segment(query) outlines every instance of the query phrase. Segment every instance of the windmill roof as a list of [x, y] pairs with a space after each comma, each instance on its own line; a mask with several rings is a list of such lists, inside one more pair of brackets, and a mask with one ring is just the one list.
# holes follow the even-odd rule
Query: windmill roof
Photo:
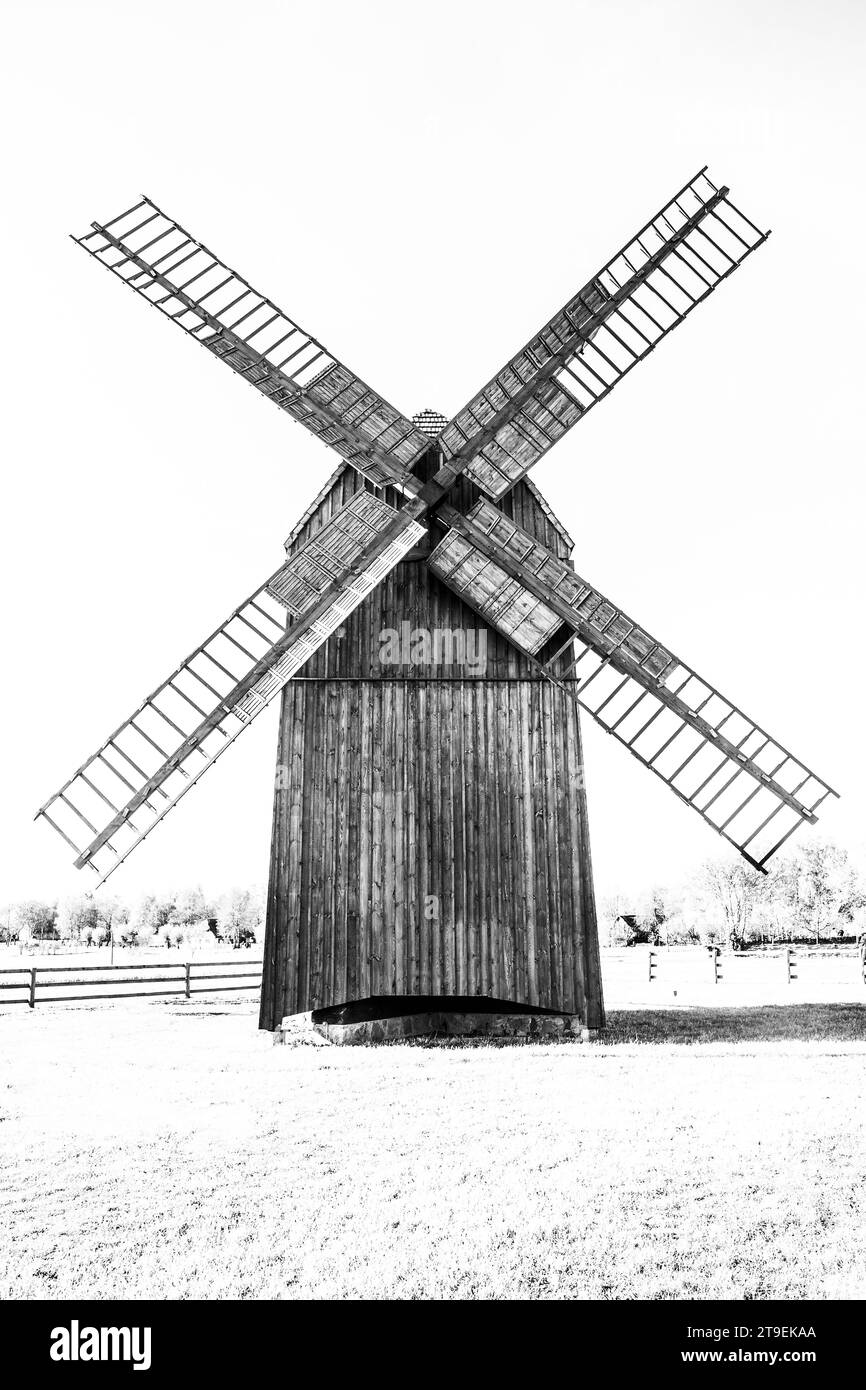
[[304, 527], [325, 499], [342, 474], [350, 465], [342, 460], [335, 468], [302, 515], [296, 522], [284, 544], [287, 550], [299, 536]]
[[523, 480], [526, 484], [532, 496], [537, 502], [547, 518], [559, 533], [563, 540], [568, 546], [570, 550], [574, 548], [575, 541], [530, 476], [526, 475]]
[[423, 433], [431, 437], [438, 437], [447, 426], [449, 422], [447, 418], [439, 412], [430, 408], [426, 408], [412, 417], [412, 424]]
[[[342, 460], [329, 476], [293, 527], [284, 544], [287, 551], [298, 538], [304, 527], [324, 501], [345, 470], [352, 466], [347, 462]], [[523, 480], [544, 514], [558, 532], [571, 551], [574, 546], [574, 540], [534, 482], [527, 474]], [[432, 411], [423, 414], [434, 415]]]

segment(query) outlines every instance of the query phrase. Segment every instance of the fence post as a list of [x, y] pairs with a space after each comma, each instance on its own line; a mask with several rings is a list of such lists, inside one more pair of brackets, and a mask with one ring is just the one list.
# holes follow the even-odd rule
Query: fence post
[[35, 1008], [36, 996], [36, 987], [37, 971], [35, 967], [30, 969], [30, 985], [28, 1005], [31, 1010]]
[[714, 984], [720, 983], [722, 979], [722, 972], [721, 951], [718, 946], [712, 946], [713, 968], [713, 974]]
[[656, 978], [656, 953], [651, 948], [648, 953], [648, 981], [651, 982]]
[[188, 961], [185, 966], [185, 996], [188, 1000], [190, 997], [190, 964]]
[[795, 972], [796, 962], [794, 952], [792, 947], [788, 946], [786, 950], [787, 982], [789, 985], [797, 980], [797, 976]]

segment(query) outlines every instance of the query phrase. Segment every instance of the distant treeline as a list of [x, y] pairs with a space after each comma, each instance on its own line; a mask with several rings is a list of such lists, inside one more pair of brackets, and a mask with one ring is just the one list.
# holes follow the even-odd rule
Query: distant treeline
[[55, 901], [33, 899], [10, 904], [0, 911], [0, 942], [26, 944], [45, 942], [66, 942], [71, 948], [98, 946], [110, 943], [121, 946], [177, 948], [213, 940], [226, 942], [235, 947], [247, 946], [261, 940], [264, 916], [264, 890], [257, 888], [235, 888], [215, 899], [208, 899], [199, 887], [166, 894], [145, 894], [133, 903], [101, 893], [79, 895]]
[[738, 950], [765, 943], [812, 943], [859, 940], [866, 930], [866, 874], [845, 849], [826, 840], [808, 840], [796, 852], [775, 862], [766, 875], [756, 872], [741, 857], [709, 862], [688, 882], [672, 886], [655, 886], [634, 897], [614, 893], [600, 903], [600, 932], [602, 943], [613, 946], [643, 943], [725, 945]]
[[[613, 894], [600, 901], [600, 938], [604, 945], [724, 944], [738, 950], [762, 943], [813, 943], [859, 940], [866, 931], [866, 872], [843, 848], [823, 839], [808, 840], [794, 853], [775, 862], [766, 876], [756, 872], [740, 857], [709, 861], [690, 881], [670, 886], [653, 885], [638, 895]], [[51, 901], [34, 899], [10, 904], [0, 910], [0, 943], [66, 942], [73, 948], [104, 945], [178, 947], [205, 942], [207, 937], [236, 946], [250, 945], [263, 940], [265, 891], [260, 887], [237, 888], [211, 899], [196, 887], [165, 894], [145, 894], [133, 903], [100, 892]]]

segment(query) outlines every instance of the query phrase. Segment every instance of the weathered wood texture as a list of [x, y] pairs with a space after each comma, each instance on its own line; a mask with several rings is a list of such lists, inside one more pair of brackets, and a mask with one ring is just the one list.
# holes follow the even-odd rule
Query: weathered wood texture
[[[497, 505], [504, 515], [509, 516], [562, 558], [567, 559], [573, 543], [531, 480], [527, 479], [518, 484]], [[336, 469], [311, 508], [304, 514], [293, 531], [287, 545], [291, 554], [317, 533], [346, 502], [365, 486], [363, 479], [351, 468], [343, 466]], [[459, 479], [449, 496], [450, 504], [462, 511], [469, 510], [483, 495], [467, 477]], [[400, 506], [402, 499], [394, 489], [386, 488], [379, 494], [391, 505]], [[419, 477], [426, 477], [435, 470], [432, 461], [426, 468], [424, 460], [417, 470]], [[443, 532], [433, 529], [434, 544]]]
[[[377, 996], [483, 996], [574, 1013], [589, 1027], [601, 1026], [603, 1013], [577, 705], [571, 694], [539, 678], [536, 669], [437, 580], [421, 559], [404, 561], [285, 689], [281, 709], [261, 1023], [273, 1030], [285, 1015]], [[487, 663], [479, 674], [433, 662], [382, 663], [380, 633], [403, 625], [485, 634]], [[564, 556], [568, 547], [523, 483], [508, 500], [522, 523]], [[348, 470], [335, 484], [297, 538], [304, 541], [347, 499], [357, 482]]]

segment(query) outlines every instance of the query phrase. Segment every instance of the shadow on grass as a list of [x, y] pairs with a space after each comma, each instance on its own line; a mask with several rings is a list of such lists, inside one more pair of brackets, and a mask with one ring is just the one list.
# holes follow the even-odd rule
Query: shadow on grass
[[791, 1005], [762, 1005], [737, 1007], [686, 1006], [675, 1009], [609, 1010], [607, 1028], [600, 1033], [597, 1043], [586, 1045], [576, 1039], [469, 1037], [420, 1037], [367, 1044], [377, 1047], [411, 1047], [456, 1050], [483, 1048], [615, 1047], [619, 1045], [691, 1045], [699, 1043], [727, 1044], [763, 1042], [866, 1042], [866, 1004], [846, 1003], [802, 1003]]
[[802, 1003], [782, 1005], [759, 1005], [751, 1007], [689, 1007], [666, 1010], [609, 1011], [608, 1025], [601, 1036], [604, 1044], [679, 1044], [772, 1041], [866, 1041], [866, 1004], [840, 1003]]

